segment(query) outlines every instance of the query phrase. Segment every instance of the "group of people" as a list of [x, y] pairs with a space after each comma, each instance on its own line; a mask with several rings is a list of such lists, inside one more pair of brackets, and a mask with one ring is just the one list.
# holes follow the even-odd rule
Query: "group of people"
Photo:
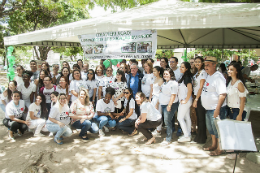
[[[192, 130], [197, 134], [193, 141], [202, 144], [207, 140], [206, 129], [210, 133], [212, 140], [212, 145], [204, 150], [211, 151], [210, 155], [219, 155], [223, 152], [219, 149], [217, 129], [214, 122], [217, 118], [224, 119], [228, 116], [232, 119], [242, 121], [246, 115], [244, 109], [247, 91], [244, 79], [251, 80], [248, 74], [242, 74], [242, 67], [241, 63], [233, 61], [229, 64], [226, 76], [217, 70], [217, 58], [209, 56], [198, 56], [188, 62], [182, 62], [178, 68], [178, 58], [174, 57], [160, 59], [160, 66], [153, 66], [153, 59], [143, 59], [141, 68], [135, 59], [131, 59], [128, 64], [124, 59], [119, 65], [113, 77], [113, 67], [104, 68], [103, 60], [96, 66], [95, 71], [89, 68], [88, 63], [78, 60], [71, 70], [66, 60], [62, 64], [62, 68], [59, 72], [59, 65], [54, 65], [51, 72], [48, 62], [42, 63], [40, 71], [37, 71], [37, 63], [33, 59], [30, 63], [30, 71], [25, 70], [21, 65], [17, 66], [17, 75], [14, 80], [9, 82], [7, 90], [3, 92], [1, 99], [4, 106], [5, 116], [3, 123], [9, 130], [9, 137], [13, 139], [15, 134], [22, 135], [27, 129], [33, 132], [35, 136], [44, 136], [41, 132], [50, 132], [50, 136], [54, 135], [54, 141], [58, 144], [62, 144], [63, 138], [68, 137], [72, 134], [71, 128], [81, 129], [78, 136], [84, 140], [88, 140], [87, 132], [98, 133], [101, 138], [111, 130], [119, 129], [125, 132], [130, 136], [136, 135], [139, 131], [145, 136], [144, 141], [148, 144], [154, 144], [156, 135], [161, 134], [163, 124], [166, 128], [166, 137], [162, 144], [167, 145], [171, 143], [173, 133], [175, 129], [175, 113], [178, 121], [177, 131], [184, 134], [178, 138], [178, 142], [190, 142]], [[251, 70], [256, 70], [259, 66], [254, 66]], [[195, 112], [191, 111], [195, 107]]]

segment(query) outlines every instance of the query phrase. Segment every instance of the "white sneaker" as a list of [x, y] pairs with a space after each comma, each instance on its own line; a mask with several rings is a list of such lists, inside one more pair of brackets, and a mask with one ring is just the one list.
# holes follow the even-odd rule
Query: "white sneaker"
[[[231, 160], [235, 160], [236, 156], [236, 153], [234, 153], [226, 155], [226, 158]], [[239, 155], [238, 154], [238, 156], [239, 156]]]
[[103, 126], [104, 129], [107, 134], [109, 131], [109, 129], [105, 126]]
[[99, 129], [99, 136], [101, 137], [105, 136], [105, 134], [102, 129]]
[[165, 140], [160, 144], [163, 145], [169, 145], [171, 143]]
[[34, 134], [34, 137], [44, 137], [45, 135], [41, 133], [37, 134]]
[[53, 136], [53, 132], [50, 132], [49, 135], [49, 137], [52, 137]]
[[189, 137], [181, 137], [183, 138], [179, 138], [178, 141], [179, 142], [190, 142], [191, 140], [191, 138]]
[[153, 136], [161, 136], [161, 130], [159, 133], [156, 129], [152, 132]]

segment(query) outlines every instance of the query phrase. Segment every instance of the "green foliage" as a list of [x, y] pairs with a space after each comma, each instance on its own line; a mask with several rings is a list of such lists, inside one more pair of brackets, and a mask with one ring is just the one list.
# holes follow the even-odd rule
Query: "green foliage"
[[75, 56], [79, 53], [81, 55], [83, 55], [83, 52], [82, 47], [67, 47], [69, 48], [63, 47], [58, 47], [51, 49], [56, 53], [60, 53], [61, 55], [71, 57], [69, 58], [73, 61], [75, 60]]
[[158, 59], [164, 58], [165, 57], [169, 59], [170, 58], [174, 56], [174, 54], [173, 50], [167, 50], [157, 49], [155, 57]]
[[29, 64], [30, 60], [30, 56], [31, 58], [33, 54], [31, 47], [27, 46], [16, 46], [14, 50], [13, 54], [16, 58], [15, 61], [15, 65], [19, 65], [26, 66], [24, 65]]

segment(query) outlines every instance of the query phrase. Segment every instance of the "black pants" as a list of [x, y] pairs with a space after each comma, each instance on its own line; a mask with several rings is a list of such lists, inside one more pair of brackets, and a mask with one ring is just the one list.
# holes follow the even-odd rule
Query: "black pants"
[[148, 140], [152, 138], [153, 137], [151, 131], [149, 129], [155, 128], [159, 126], [162, 122], [162, 119], [160, 119], [156, 121], [151, 121], [147, 120], [143, 123], [140, 123], [138, 126], [138, 131], [142, 133]]
[[26, 131], [28, 127], [27, 126], [27, 125], [23, 123], [19, 123], [15, 121], [13, 121], [9, 119], [4, 118], [3, 120], [3, 124], [10, 130], [15, 133], [17, 133], [18, 128], [22, 134]]
[[204, 107], [202, 106], [201, 101], [201, 97], [200, 97], [197, 102], [197, 108], [195, 108], [197, 117], [197, 126], [198, 128], [196, 136], [194, 140], [195, 142], [200, 143], [202, 144], [206, 142], [207, 137], [206, 132], [206, 116], [205, 118], [206, 111]]

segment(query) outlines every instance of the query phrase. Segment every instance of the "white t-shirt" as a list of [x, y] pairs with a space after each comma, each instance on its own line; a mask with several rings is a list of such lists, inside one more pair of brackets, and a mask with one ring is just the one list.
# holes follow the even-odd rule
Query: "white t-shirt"
[[73, 79], [72, 72], [69, 77], [69, 81], [72, 81]]
[[94, 89], [97, 89], [97, 80], [96, 79], [94, 80], [90, 80], [92, 81], [88, 80], [87, 79], [86, 84], [88, 88], [89, 94], [89, 98], [93, 97]]
[[154, 75], [153, 74], [153, 73], [149, 74], [145, 74], [141, 81], [141, 89], [143, 93], [144, 93], [146, 97], [149, 97], [150, 95], [151, 88], [151, 84], [153, 84], [155, 79]]
[[178, 81], [179, 81], [183, 75], [184, 74], [180, 72], [180, 68], [178, 68], [174, 71], [173, 71], [177, 82]]
[[23, 100], [26, 101], [30, 101], [30, 96], [32, 92], [36, 92], [36, 85], [34, 83], [30, 83], [29, 87], [27, 89], [24, 85], [24, 84], [22, 85], [18, 85], [17, 90], [21, 92]]
[[200, 87], [200, 82], [202, 79], [206, 79], [207, 75], [206, 71], [204, 69], [202, 70], [201, 71], [198, 77], [196, 77], [198, 73], [198, 71], [193, 77], [193, 87], [194, 95], [197, 95], [198, 91]]
[[96, 107], [96, 111], [99, 111], [103, 113], [107, 113], [114, 112], [115, 108], [114, 102], [111, 100], [110, 101], [107, 105], [103, 100], [104, 99], [99, 99], [101, 100], [98, 100]]
[[102, 78], [100, 82], [99, 86], [102, 86], [103, 97], [105, 97], [106, 91], [107, 86], [108, 87], [112, 87], [111, 86], [114, 80], [113, 76], [109, 77], [106, 76]]
[[51, 103], [51, 93], [55, 91], [56, 91], [56, 87], [54, 84], [53, 87], [50, 89], [46, 89], [48, 88], [43, 87], [40, 89], [40, 93], [41, 93], [45, 96], [46, 102], [47, 103]]
[[[58, 87], [57, 85], [56, 90], [59, 94], [61, 93], [65, 93], [67, 96], [67, 92], [65, 87], [64, 89], [59, 86]], [[68, 95], [71, 95], [70, 88], [68, 88]]]
[[140, 107], [141, 113], [141, 114], [143, 113], [147, 113], [146, 118], [147, 120], [152, 121], [156, 121], [162, 118], [162, 116], [158, 110], [149, 102], [143, 102]]
[[[70, 87], [69, 91], [71, 92], [73, 90], [79, 94], [79, 93], [82, 87], [83, 88], [88, 89], [87, 84], [86, 86], [86, 81], [80, 80], [72, 80], [70, 84]], [[78, 98], [76, 97], [72, 94], [71, 93], [72, 97], [71, 95], [71, 100], [72, 102]]]
[[86, 81], [87, 79], [88, 71], [86, 74], [83, 70], [81, 73], [81, 76], [82, 80]]
[[[95, 80], [97, 80], [97, 88], [98, 88], [102, 79], [104, 76], [97, 76], [95, 73]], [[98, 96], [98, 89], [97, 89], [96, 96], [97, 98]]]
[[[57, 103], [56, 102], [55, 106], [52, 107], [50, 112], [49, 117], [54, 119], [66, 125], [68, 125], [70, 122], [69, 112], [69, 108], [68, 105], [64, 105], [61, 109], [60, 111], [59, 108], [59, 104]], [[48, 118], [47, 123], [54, 123], [52, 122], [51, 122]]]
[[16, 80], [18, 86], [21, 85], [25, 84], [24, 83], [23, 78], [18, 76], [15, 76], [15, 80]]
[[[129, 112], [132, 107], [134, 109], [133, 112], [133, 114], [128, 118], [133, 120], [137, 119], [137, 115], [135, 111], [135, 104], [135, 100], [132, 98], [129, 103]], [[127, 106], [128, 101], [125, 97], [124, 105], [125, 111]]]
[[176, 81], [170, 80], [168, 83], [164, 82], [161, 86], [161, 90], [159, 96], [159, 101], [160, 105], [168, 105], [169, 102], [172, 94], [176, 94], [175, 99], [173, 103], [179, 102], [178, 101], [178, 94], [177, 96], [178, 90], [178, 83]]
[[[185, 100], [187, 97], [188, 91], [188, 87], [186, 86], [190, 83], [192, 86], [192, 80], [191, 78], [186, 76], [182, 82], [183, 83], [179, 83], [178, 97], [180, 101], [183, 100]], [[189, 101], [192, 101], [192, 96], [190, 96]]]
[[30, 113], [30, 112], [34, 112], [34, 116], [38, 118], [42, 117], [41, 116], [41, 106], [40, 105], [38, 106], [34, 103], [33, 103], [29, 106], [29, 110], [27, 115], [26, 120], [31, 120]]
[[19, 100], [19, 104], [18, 107], [16, 107], [13, 101], [14, 100], [10, 101], [6, 106], [5, 118], [6, 117], [8, 119], [10, 119], [10, 116], [14, 116], [16, 118], [20, 119], [23, 115], [24, 109], [25, 111], [25, 102], [23, 100]]
[[51, 72], [51, 76], [52, 78], [56, 77], [54, 78], [59, 79], [57, 78], [61, 76], [58, 72], [58, 74], [54, 76], [55, 75]]
[[[203, 107], [207, 110], [212, 110], [216, 109], [218, 103], [219, 97], [220, 94], [224, 94], [227, 93], [226, 90], [226, 81], [224, 77], [220, 72], [216, 71], [212, 76], [208, 75], [204, 84], [201, 96], [201, 99]], [[225, 100], [222, 106], [224, 106], [226, 105], [226, 101]]]

